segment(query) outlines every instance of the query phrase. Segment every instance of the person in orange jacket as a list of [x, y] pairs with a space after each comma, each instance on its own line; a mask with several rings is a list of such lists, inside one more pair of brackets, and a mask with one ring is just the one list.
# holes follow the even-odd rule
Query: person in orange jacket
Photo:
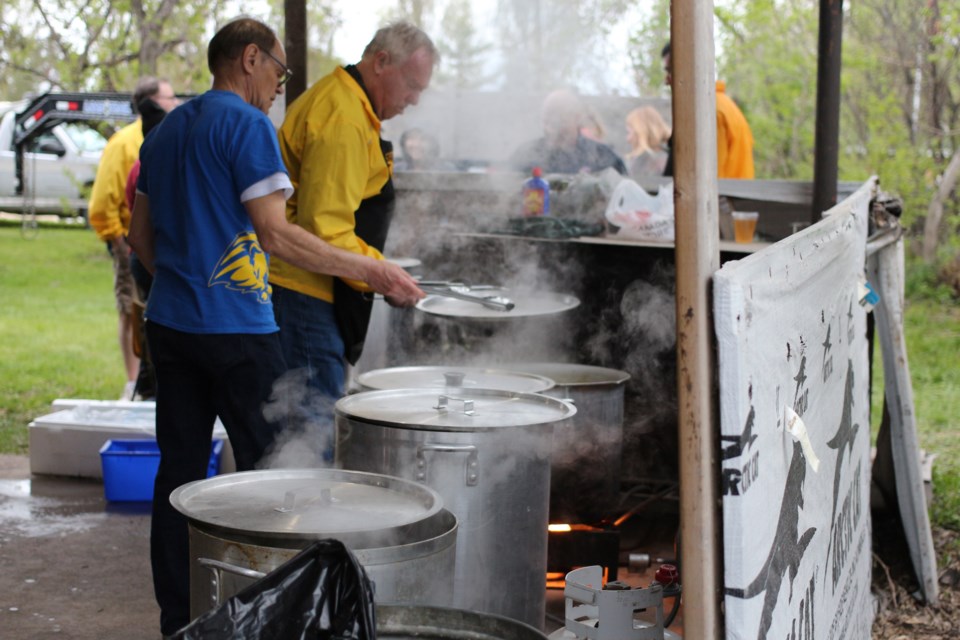
[[[739, 107], [726, 93], [724, 81], [716, 81], [717, 138], [718, 168], [718, 178], [751, 179], [755, 177], [753, 154], [754, 139], [749, 124]], [[672, 86], [672, 70], [671, 45], [669, 41], [663, 48], [661, 53], [665, 74], [665, 84]], [[673, 149], [672, 137], [669, 145], [670, 153], [663, 175], [673, 175]]]

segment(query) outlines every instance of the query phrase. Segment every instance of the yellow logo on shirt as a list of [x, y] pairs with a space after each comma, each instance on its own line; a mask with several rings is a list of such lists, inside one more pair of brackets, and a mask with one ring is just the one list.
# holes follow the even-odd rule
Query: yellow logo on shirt
[[209, 281], [207, 286], [224, 285], [229, 289], [247, 293], [254, 293], [261, 304], [269, 303], [272, 290], [268, 282], [268, 267], [267, 256], [260, 246], [255, 233], [251, 231], [238, 234], [218, 262]]

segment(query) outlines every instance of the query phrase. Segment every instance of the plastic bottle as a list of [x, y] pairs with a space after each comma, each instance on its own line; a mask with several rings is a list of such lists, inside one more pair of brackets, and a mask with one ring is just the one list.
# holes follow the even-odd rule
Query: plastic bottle
[[522, 190], [522, 216], [529, 217], [546, 216], [550, 215], [549, 210], [550, 188], [548, 182], [542, 178], [542, 171], [540, 167], [534, 167], [532, 171], [532, 177], [524, 182]]

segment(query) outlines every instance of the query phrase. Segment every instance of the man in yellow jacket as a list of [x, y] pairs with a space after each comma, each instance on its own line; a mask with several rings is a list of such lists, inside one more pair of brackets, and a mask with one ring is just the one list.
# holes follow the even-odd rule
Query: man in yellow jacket
[[[724, 81], [716, 81], [717, 152], [718, 156], [718, 178], [753, 179], [755, 175], [753, 153], [754, 139], [748, 121], [738, 106], [726, 93]], [[668, 41], [661, 52], [665, 75], [665, 82], [669, 87], [672, 83], [671, 46]], [[670, 144], [670, 155], [664, 175], [672, 175], [673, 165], [673, 148]]]
[[[127, 379], [121, 399], [132, 399], [140, 363], [133, 349], [132, 303], [134, 299], [135, 285], [130, 271], [129, 250], [126, 239], [130, 224], [130, 211], [126, 202], [125, 190], [128, 175], [138, 156], [143, 137], [141, 119], [123, 127], [110, 138], [102, 153], [88, 206], [89, 223], [100, 239], [106, 243], [113, 259], [114, 271], [114, 290], [119, 317], [118, 336]], [[168, 112], [178, 104], [169, 81], [145, 76], [138, 81], [132, 100], [135, 111], [142, 101], [151, 99]]]
[[[439, 55], [429, 37], [415, 26], [400, 21], [379, 30], [364, 51], [360, 63], [339, 68], [317, 82], [290, 106], [279, 132], [280, 150], [296, 192], [287, 202], [286, 218], [337, 247], [381, 260], [394, 198], [392, 180], [392, 144], [380, 138], [381, 122], [402, 113], [407, 106], [416, 105], [420, 95], [427, 87]], [[371, 291], [366, 283], [308, 272], [282, 260], [272, 258], [269, 277], [282, 348], [289, 369], [305, 369], [309, 386], [331, 399], [342, 395], [346, 361], [357, 362], [370, 315], [370, 299], [361, 294]], [[387, 300], [394, 305], [407, 306], [417, 303], [417, 295]]]

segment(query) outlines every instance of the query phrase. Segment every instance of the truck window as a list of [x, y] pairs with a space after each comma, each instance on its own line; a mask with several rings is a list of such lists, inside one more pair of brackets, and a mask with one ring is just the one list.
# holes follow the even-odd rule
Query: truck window
[[81, 152], [101, 152], [107, 143], [107, 139], [97, 130], [83, 123], [69, 122], [63, 125], [65, 131]]

